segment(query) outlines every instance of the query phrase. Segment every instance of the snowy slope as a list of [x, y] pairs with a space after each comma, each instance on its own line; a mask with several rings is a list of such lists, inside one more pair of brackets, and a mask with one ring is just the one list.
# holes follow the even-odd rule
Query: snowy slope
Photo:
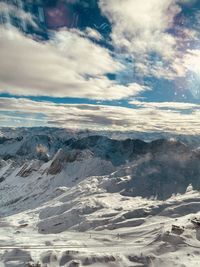
[[36, 266], [37, 260], [43, 266], [91, 266], [95, 267], [106, 266], [130, 266], [190, 266], [198, 266], [199, 261], [200, 235], [200, 227], [197, 222], [200, 217], [200, 155], [198, 150], [181, 141], [170, 139], [161, 139], [147, 142], [137, 139], [112, 139], [104, 135], [91, 135], [85, 132], [68, 132], [63, 129], [36, 128], [32, 131], [28, 129], [3, 129], [0, 144], [0, 226], [1, 243], [0, 266]]

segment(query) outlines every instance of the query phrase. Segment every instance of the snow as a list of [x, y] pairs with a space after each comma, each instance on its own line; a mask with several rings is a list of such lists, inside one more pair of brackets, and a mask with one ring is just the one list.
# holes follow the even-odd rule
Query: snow
[[[30, 149], [21, 154], [15, 154], [27, 140], [29, 130], [16, 129], [14, 134], [8, 129], [2, 133], [16, 139], [16, 132], [24, 137], [21, 141], [13, 139], [6, 144], [0, 144], [0, 153], [2, 157], [0, 161], [0, 266], [15, 267], [36, 266], [37, 261], [43, 267], [63, 266], [120, 267], [141, 266], [172, 267], [195, 267], [199, 265], [200, 249], [200, 228], [196, 222], [200, 217], [200, 193], [193, 182], [197, 184], [200, 173], [196, 165], [199, 159], [190, 147], [178, 145], [171, 155], [181, 166], [175, 164], [175, 168], [184, 169], [184, 164], [191, 162], [188, 166], [192, 168], [195, 178], [182, 176], [172, 177], [176, 182], [181, 184], [185, 181], [184, 191], [178, 192], [174, 185], [174, 193], [170, 194], [172, 187], [166, 185], [165, 190], [169, 190], [170, 197], [160, 198], [156, 195], [151, 196], [145, 192], [149, 180], [145, 180], [145, 185], [140, 185], [135, 175], [139, 172], [145, 170], [145, 177], [151, 173], [160, 181], [163, 170], [157, 178], [150, 153], [131, 158], [129, 148], [120, 143], [120, 148], [113, 147], [106, 138], [102, 147], [102, 138], [98, 139], [97, 145], [88, 145], [89, 141], [76, 133], [76, 138], [83, 147], [64, 146], [65, 141], [69, 144], [74, 133], [63, 134], [63, 130], [44, 129], [49, 138], [50, 145], [46, 145], [46, 137], [38, 138], [41, 134], [39, 128], [32, 132], [31, 139], [35, 141], [27, 145]], [[158, 146], [154, 155], [154, 163], [162, 165], [166, 163], [172, 173], [180, 174], [179, 172], [175, 172], [174, 166], [168, 159], [167, 153], [178, 144], [173, 140], [173, 146], [169, 149], [170, 143], [167, 143], [163, 152]], [[41, 150], [49, 153], [49, 159], [39, 158], [35, 149], [45, 143], [48, 150]], [[127, 195], [128, 186], [138, 187], [138, 194], [134, 194], [132, 189]], [[14, 156], [8, 159], [3, 158], [8, 151]], [[121, 154], [123, 160], [117, 159]], [[106, 159], [105, 154], [110, 154]], [[142, 189], [144, 194], [139, 194]], [[12, 141], [13, 147], [9, 145]]]

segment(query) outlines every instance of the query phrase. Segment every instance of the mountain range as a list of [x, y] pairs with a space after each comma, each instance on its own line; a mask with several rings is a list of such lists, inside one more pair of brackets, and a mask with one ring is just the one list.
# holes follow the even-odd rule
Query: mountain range
[[[151, 134], [145, 136], [145, 141], [141, 140], [139, 133], [127, 133], [127, 135], [119, 133], [80, 131], [52, 128], [1, 128], [0, 133], [0, 207], [1, 225], [5, 226], [0, 230], [5, 248], [2, 258], [6, 266], [37, 266], [26, 264], [39, 258], [39, 266], [168, 266], [161, 263], [170, 266], [196, 266], [194, 265], [180, 265], [178, 259], [184, 255], [184, 247], [199, 247], [199, 229], [194, 226], [193, 221], [198, 219], [200, 203], [200, 151], [198, 147], [198, 136], [191, 139], [187, 136], [176, 137], [165, 134], [159, 136]], [[34, 245], [29, 247], [26, 261], [19, 263], [17, 258], [24, 253], [23, 245], [31, 235], [39, 248], [38, 237], [42, 240], [44, 253], [33, 253]], [[66, 253], [67, 244], [71, 249], [76, 247], [76, 254], [70, 253], [70, 257], [64, 257], [62, 253]], [[12, 249], [12, 257], [18, 265], [13, 265], [6, 249], [9, 244]], [[195, 248], [187, 258], [189, 262], [191, 257], [196, 259]], [[116, 256], [115, 246], [120, 246], [120, 254]], [[6, 236], [5, 231], [12, 231], [12, 236]], [[57, 260], [53, 260], [51, 253], [56, 253]], [[128, 247], [133, 247], [135, 252], [129, 251]], [[92, 257], [91, 253], [95, 253], [95, 261]], [[101, 246], [103, 254], [98, 253]], [[171, 259], [165, 259], [170, 253]], [[144, 254], [141, 255], [141, 248]], [[86, 251], [82, 251], [84, 246]]]

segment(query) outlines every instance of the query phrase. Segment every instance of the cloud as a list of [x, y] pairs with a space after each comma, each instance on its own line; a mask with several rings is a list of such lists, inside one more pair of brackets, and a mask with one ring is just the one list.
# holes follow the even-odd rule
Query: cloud
[[145, 102], [134, 100], [133, 101], [129, 101], [129, 103], [133, 105], [138, 107], [149, 108], [165, 109], [180, 110], [200, 110], [200, 105], [192, 103], [178, 102]]
[[188, 39], [190, 42], [196, 38], [196, 32], [190, 28], [186, 28], [182, 25], [180, 26], [175, 20], [176, 16], [181, 14], [181, 4], [189, 2], [184, 0], [147, 0], [149, 1], [143, 0], [100, 0], [100, 7], [103, 13], [109, 20], [112, 25], [112, 32], [111, 36], [113, 44], [116, 49], [116, 53], [128, 53], [132, 55], [135, 72], [139, 75], [152, 76], [158, 78], [173, 79], [184, 76], [186, 70], [182, 65], [182, 60], [184, 56], [184, 46]]
[[121, 99], [136, 95], [148, 88], [135, 83], [128, 84], [127, 86], [121, 85], [114, 81], [108, 79], [106, 73], [114, 73], [119, 71], [124, 67], [113, 59], [108, 50], [95, 44], [95, 43], [73, 31], [65, 30], [55, 33], [53, 37], [50, 41], [43, 42], [39, 42], [13, 29], [7, 30], [1, 27], [0, 36], [0, 56], [1, 60], [0, 71], [0, 92], [18, 95], [45, 96], [60, 97], [67, 97], [86, 98], [104, 100]]
[[100, 0], [100, 6], [103, 12], [108, 18], [111, 22], [113, 26], [113, 30], [112, 35], [113, 41], [117, 46], [127, 48], [130, 52], [134, 52], [138, 53], [143, 54], [147, 52], [157, 52], [167, 57], [171, 57], [173, 54], [172, 47], [175, 43], [171, 35], [167, 34], [166, 31], [168, 29], [172, 26], [174, 17], [180, 10], [177, 5], [174, 5], [174, 0], [151, 0], [147, 1], [143, 0], [109, 0], [111, 1], [104, 0]]
[[192, 49], [188, 49], [187, 52], [186, 57], [185, 55], [184, 62], [185, 66], [188, 70], [200, 75], [200, 51], [199, 49], [195, 49], [191, 50]]
[[85, 30], [85, 32], [86, 36], [95, 40], [100, 41], [102, 39], [102, 35], [96, 30], [89, 27], [88, 26]]
[[35, 23], [33, 15], [29, 13], [24, 11], [24, 10], [19, 8], [12, 4], [4, 2], [0, 2], [0, 16], [5, 18], [6, 19], [5, 23], [9, 24], [10, 22], [11, 17], [14, 17], [21, 20], [23, 23], [23, 24], [25, 28], [27, 24], [31, 25], [35, 27], [37, 27], [36, 23]]
[[12, 126], [12, 120], [16, 115], [21, 121], [22, 125], [19, 122], [18, 126], [22, 126], [24, 121], [23, 118], [31, 117], [35, 119], [31, 122], [33, 127], [37, 122], [37, 125], [44, 125], [70, 128], [102, 130], [119, 131], [129, 131], [152, 132], [167, 132], [181, 134], [192, 134], [190, 135], [200, 134], [200, 124], [199, 120], [200, 114], [200, 109], [196, 108], [188, 112], [182, 112], [182, 107], [187, 108], [192, 106], [189, 104], [174, 103], [174, 109], [162, 109], [163, 105], [165, 107], [172, 105], [165, 103], [159, 105], [157, 103], [149, 105], [144, 103], [144, 105], [137, 108], [130, 108], [114, 106], [97, 105], [65, 104], [57, 104], [49, 102], [38, 102], [26, 99], [4, 98], [0, 98], [0, 112], [10, 117], [10, 126]]

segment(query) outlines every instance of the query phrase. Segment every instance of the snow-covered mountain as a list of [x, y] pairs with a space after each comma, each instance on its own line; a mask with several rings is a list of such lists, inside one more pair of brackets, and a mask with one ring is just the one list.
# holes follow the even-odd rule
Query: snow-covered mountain
[[[190, 137], [174, 137], [154, 139], [145, 137], [145, 141], [138, 139], [138, 133], [132, 133], [136, 138], [126, 138], [118, 133], [101, 133], [72, 131], [52, 128], [16, 129], [2, 128], [0, 136], [0, 204], [2, 250], [1, 261], [4, 266], [38, 266], [32, 262], [39, 262], [41, 266], [137, 266], [198, 266], [200, 240], [199, 236], [200, 202], [200, 168], [199, 137], [193, 137], [192, 143], [187, 141]], [[33, 244], [28, 241], [31, 237]]]
[[[51, 157], [56, 153], [58, 149], [68, 144], [69, 141], [81, 140], [81, 139], [92, 136], [98, 136], [102, 139], [100, 142], [104, 142], [103, 137], [118, 141], [131, 139], [136, 140], [141, 140], [144, 142], [149, 142], [159, 140], [161, 139], [181, 142], [193, 149], [198, 149], [200, 142], [200, 135], [187, 136], [189, 135], [179, 135], [167, 133], [160, 133], [149, 132], [145, 133], [141, 132], [122, 132], [94, 131], [89, 131], [85, 130], [81, 131], [67, 129], [57, 128], [39, 127], [31, 128], [0, 128], [0, 153], [1, 157], [8, 155], [8, 157], [12, 156], [16, 157], [18, 153], [21, 157], [24, 153], [25, 158], [29, 157], [33, 158], [36, 157], [36, 152], [41, 151], [43, 146], [47, 149], [48, 153]], [[37, 145], [41, 146], [41, 149], [40, 147], [36, 149]], [[96, 139], [94, 137], [90, 140]], [[31, 155], [32, 151], [34, 154]]]

